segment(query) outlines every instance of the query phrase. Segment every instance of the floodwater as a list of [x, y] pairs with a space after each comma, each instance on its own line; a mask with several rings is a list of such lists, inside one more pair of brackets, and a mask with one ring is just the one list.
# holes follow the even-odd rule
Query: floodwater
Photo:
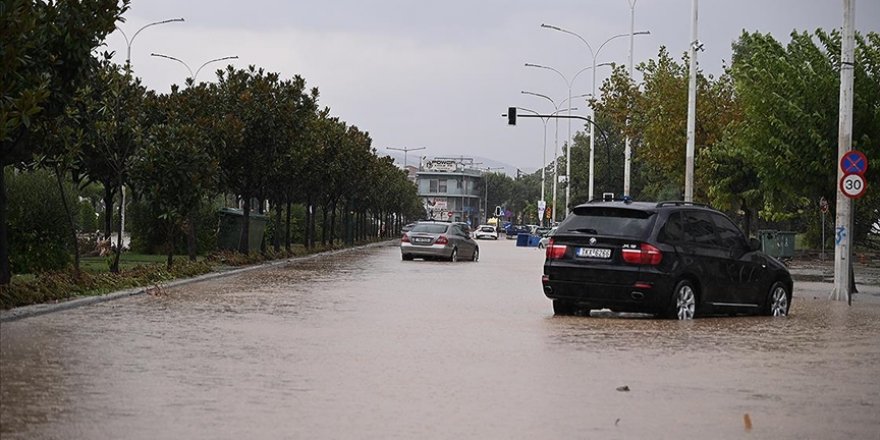
[[880, 304], [845, 304], [797, 296], [789, 318], [736, 317], [679, 322], [601, 314], [591, 317], [554, 317], [540, 286], [542, 251], [516, 247], [513, 241], [482, 242], [480, 263], [402, 262], [395, 246], [365, 249], [135, 297], [4, 323], [0, 329], [0, 435], [4, 439], [518, 439], [667, 438], [880, 439]]

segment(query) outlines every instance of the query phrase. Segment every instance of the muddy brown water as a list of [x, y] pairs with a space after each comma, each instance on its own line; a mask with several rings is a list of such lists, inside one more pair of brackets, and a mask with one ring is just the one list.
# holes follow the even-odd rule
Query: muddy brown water
[[603, 313], [590, 317], [554, 317], [540, 289], [542, 252], [502, 240], [482, 243], [480, 263], [401, 262], [396, 246], [362, 250], [145, 295], [4, 323], [0, 327], [0, 437], [6, 439], [219, 439], [224, 438], [291, 439], [426, 439], [669, 438], [880, 439], [880, 304], [861, 304], [851, 307], [821, 299], [795, 298], [791, 316], [779, 319], [761, 317], [707, 318], [685, 323]]

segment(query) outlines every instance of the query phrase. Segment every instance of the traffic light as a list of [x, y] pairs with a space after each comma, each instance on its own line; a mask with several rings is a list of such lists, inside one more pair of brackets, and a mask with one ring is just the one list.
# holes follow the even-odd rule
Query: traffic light
[[507, 115], [508, 119], [508, 124], [511, 125], [516, 125], [517, 112], [517, 108], [515, 107], [510, 107], [509, 106]]

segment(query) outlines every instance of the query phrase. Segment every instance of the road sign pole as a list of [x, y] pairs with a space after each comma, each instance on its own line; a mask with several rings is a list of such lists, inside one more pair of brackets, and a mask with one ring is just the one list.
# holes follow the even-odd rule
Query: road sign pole
[[[855, 0], [844, 0], [844, 18], [842, 38], [840, 70], [839, 128], [838, 141], [838, 158], [842, 159], [852, 148], [852, 125], [854, 66]], [[853, 202], [851, 198], [845, 195], [838, 184], [836, 207], [835, 236], [835, 259], [834, 286], [830, 296], [833, 300], [850, 302], [850, 290], [853, 224], [852, 215]], [[837, 180], [842, 181], [845, 171], [842, 166], [838, 166]]]

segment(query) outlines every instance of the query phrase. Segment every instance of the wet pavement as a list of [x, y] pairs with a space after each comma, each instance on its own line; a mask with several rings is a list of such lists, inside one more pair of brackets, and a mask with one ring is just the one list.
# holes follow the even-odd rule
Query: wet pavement
[[152, 293], [3, 323], [0, 328], [0, 434], [3, 439], [305, 438], [496, 439], [576, 438], [671, 438], [880, 439], [880, 304], [871, 293], [856, 295], [853, 306], [827, 301], [827, 282], [797, 281], [791, 317], [778, 319], [762, 317], [710, 318], [681, 322], [599, 313], [592, 317], [554, 317], [540, 286], [542, 252], [531, 248], [517, 248], [511, 240], [482, 242], [480, 263], [402, 262], [396, 246], [375, 247], [158, 291]]

